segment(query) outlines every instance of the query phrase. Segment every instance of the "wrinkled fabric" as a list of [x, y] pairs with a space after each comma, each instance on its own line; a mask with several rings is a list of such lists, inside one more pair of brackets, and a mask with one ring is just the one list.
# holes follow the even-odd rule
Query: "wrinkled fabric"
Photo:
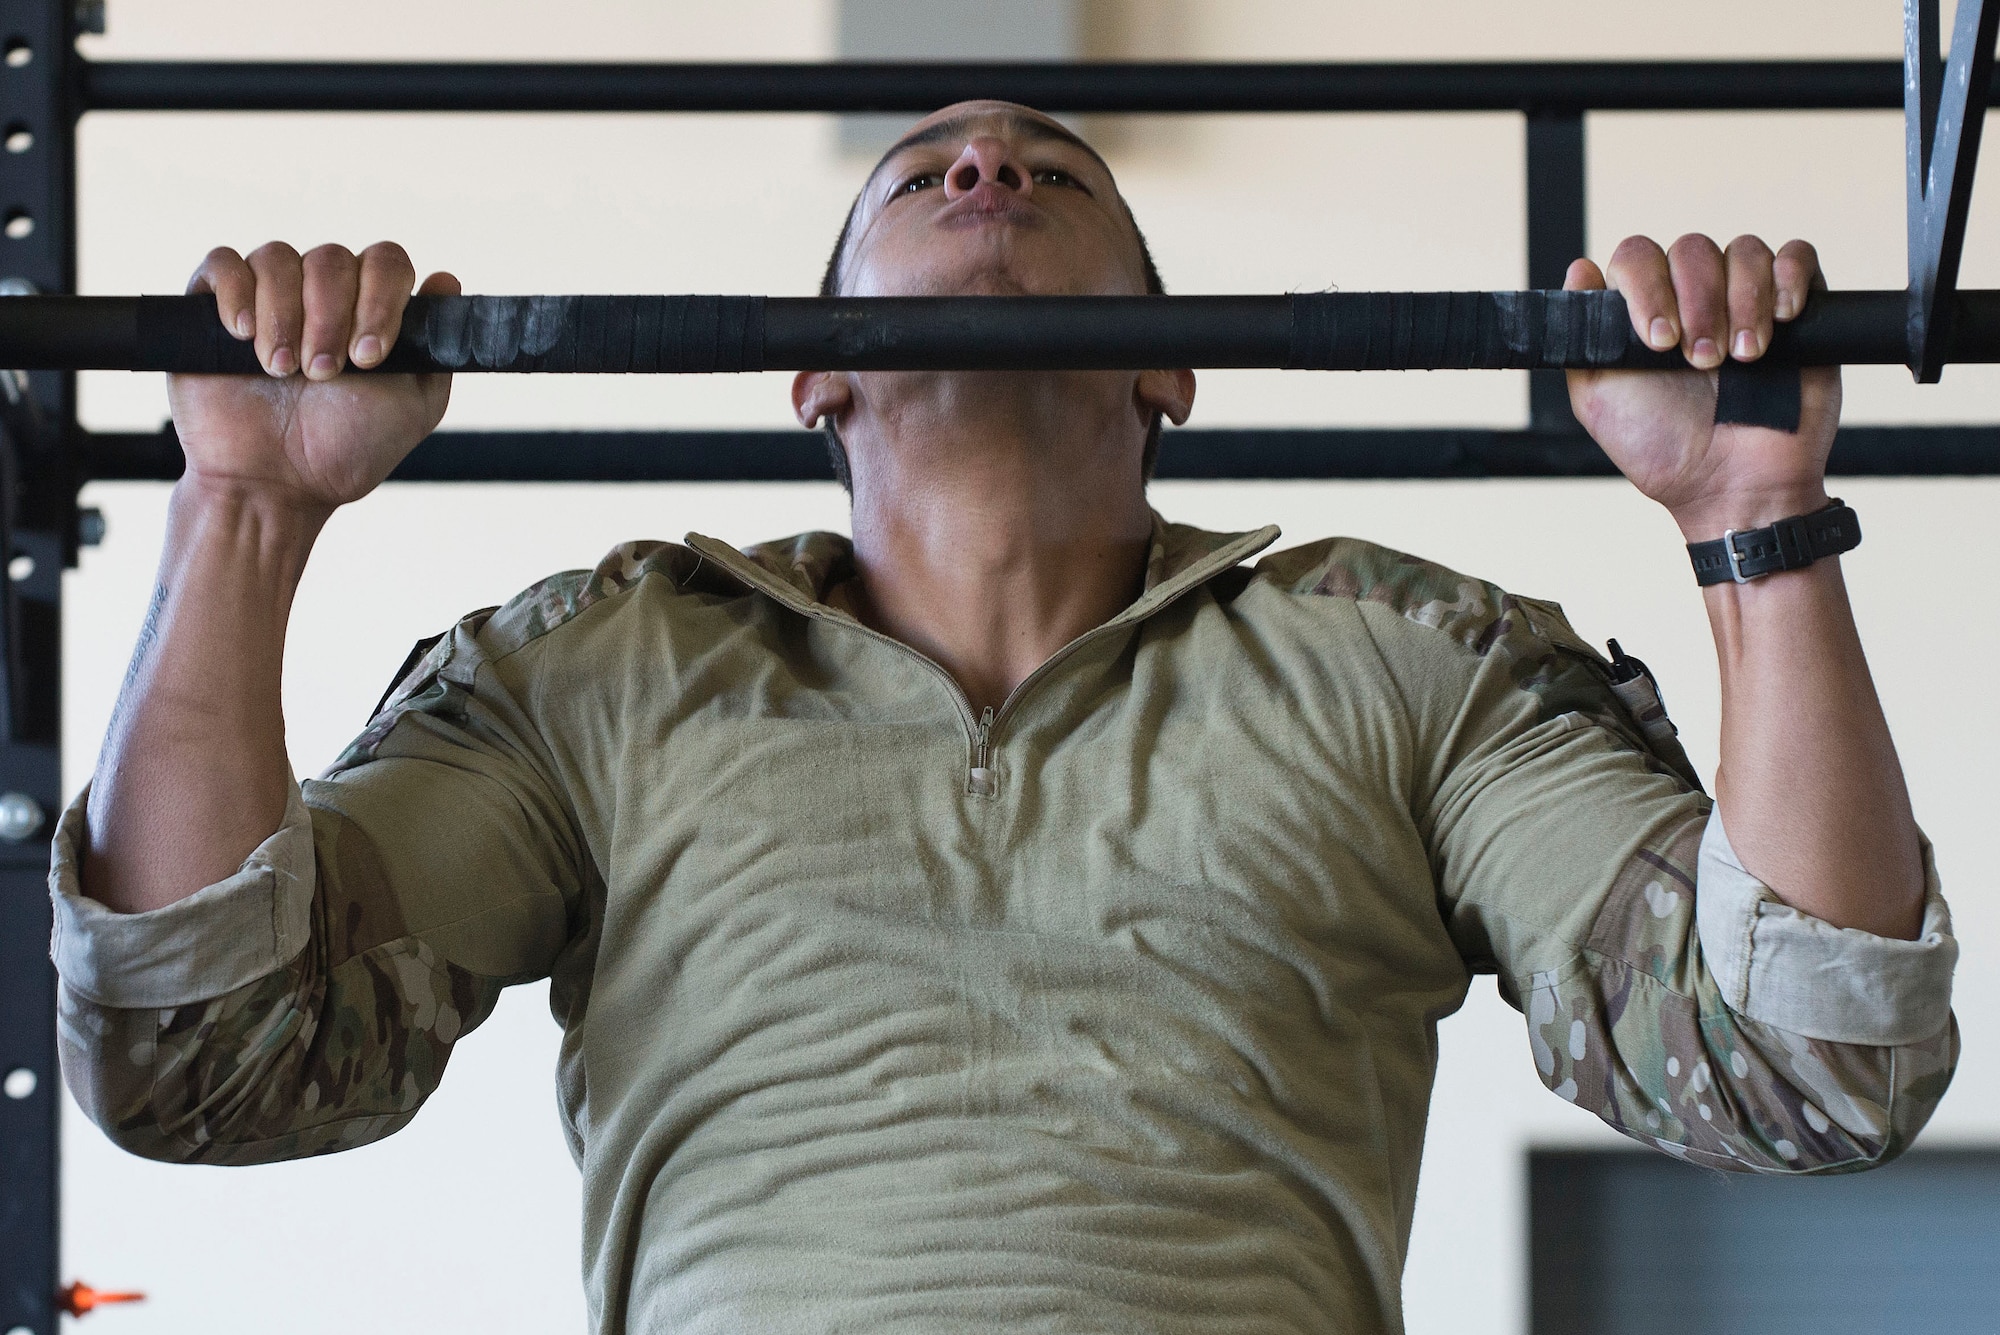
[[[1277, 534], [1210, 534], [1158, 523], [1141, 596], [1035, 673], [984, 729], [943, 670], [823, 603], [853, 566], [845, 540], [818, 533], [740, 553], [710, 539], [634, 544], [463, 621], [422, 658], [340, 762], [303, 792], [258, 866], [211, 890], [202, 914], [108, 915], [79, 899], [75, 857], [88, 797], [61, 823], [55, 868], [64, 1068], [86, 1111], [122, 1146], [157, 1159], [239, 1165], [350, 1148], [407, 1123], [506, 984], [546, 977], [563, 1035], [557, 1090], [585, 1189], [585, 1279], [598, 1332], [861, 1331], [1394, 1332], [1440, 1021], [1484, 970], [1527, 1015], [1527, 1053], [1549, 1088], [1652, 1146], [1711, 1167], [1815, 1173], [1879, 1164], [1904, 1149], [1941, 1098], [1956, 1057], [1942, 900], [1917, 944], [1823, 931], [1812, 942], [1889, 980], [1849, 1006], [1857, 1033], [1931, 1027], [1892, 1047], [1788, 1031], [1707, 963], [1698, 908], [1700, 843], [1712, 811], [1656, 700], [1624, 697], [1557, 608], [1366, 543], [1331, 539], [1243, 565]], [[214, 960], [201, 921], [302, 921], [304, 938]], [[1720, 920], [1737, 925], [1778, 901], [1739, 884]], [[311, 843], [310, 875], [268, 875], [276, 852]], [[1791, 986], [1783, 949], [1749, 991]]]
[[1931, 845], [1919, 835], [1926, 885], [1923, 920], [1915, 940], [1894, 939], [1833, 927], [1785, 904], [1742, 865], [1729, 842], [1718, 810], [1711, 813], [1699, 850], [1697, 929], [1722, 1000], [1733, 1012], [1809, 1038], [1886, 1047], [1915, 1043], [1942, 1030], [1949, 1020], [1950, 982], [1958, 954], [1948, 911], [1939, 890]]

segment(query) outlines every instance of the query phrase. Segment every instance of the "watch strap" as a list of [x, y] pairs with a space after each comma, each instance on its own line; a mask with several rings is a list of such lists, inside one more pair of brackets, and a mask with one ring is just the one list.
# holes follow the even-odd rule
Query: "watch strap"
[[1726, 531], [1722, 539], [1687, 544], [1697, 583], [1703, 587], [1725, 582], [1741, 583], [1768, 574], [1805, 567], [1820, 559], [1854, 549], [1862, 539], [1856, 512], [1836, 498], [1825, 509], [1809, 514], [1790, 517], [1757, 529]]

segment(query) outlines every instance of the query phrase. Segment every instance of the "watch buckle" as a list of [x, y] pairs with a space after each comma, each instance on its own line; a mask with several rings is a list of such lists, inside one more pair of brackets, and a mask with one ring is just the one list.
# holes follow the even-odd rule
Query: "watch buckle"
[[1749, 578], [1742, 571], [1741, 556], [1733, 541], [1738, 531], [1732, 528], [1724, 530], [1723, 543], [1730, 576], [1733, 583], [1742, 584], [1749, 582]]

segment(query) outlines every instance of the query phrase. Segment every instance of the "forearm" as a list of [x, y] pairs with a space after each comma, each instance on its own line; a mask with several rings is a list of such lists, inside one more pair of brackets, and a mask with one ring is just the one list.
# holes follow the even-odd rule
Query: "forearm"
[[82, 882], [85, 893], [119, 912], [161, 908], [233, 873], [245, 857], [280, 826], [293, 777], [285, 744], [281, 689], [285, 629], [297, 584], [326, 512], [263, 492], [189, 476], [175, 488], [159, 579], [95, 774]]
[[[1722, 707], [1721, 761], [1715, 786], [1725, 829], [1743, 865], [1787, 903], [1828, 923], [1906, 939], [1916, 936], [1922, 916], [1923, 879], [1917, 830], [1899, 762], [1864, 656], [1837, 558], [1751, 581], [1710, 586], [1704, 594], [1720, 666]], [[1825, 504], [1822, 494], [1789, 498], [1770, 513], [1682, 518], [1690, 541], [1721, 536], [1724, 527], [1750, 528]]]

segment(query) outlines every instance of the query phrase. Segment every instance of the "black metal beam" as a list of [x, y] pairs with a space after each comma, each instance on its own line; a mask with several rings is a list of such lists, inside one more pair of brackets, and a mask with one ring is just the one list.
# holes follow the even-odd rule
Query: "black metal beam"
[[[46, 886], [51, 814], [60, 810], [61, 572], [74, 538], [74, 484], [64, 450], [64, 425], [74, 420], [74, 376], [58, 370], [22, 377], [0, 370], [0, 389], [9, 403], [0, 437], [4, 546], [0, 546], [0, 617], [7, 631], [6, 735], [0, 746], [0, 1331], [57, 1335], [60, 1080], [55, 1059], [55, 976], [48, 954], [51, 915]], [[74, 280], [74, 11], [71, 0], [0, 0], [0, 282], [0, 291], [71, 292]]]
[[[1156, 476], [1163, 479], [1386, 479], [1611, 476], [1615, 470], [1594, 443], [1580, 432], [1463, 428], [1239, 428], [1165, 431]], [[409, 482], [643, 482], [832, 481], [825, 440], [815, 432], [788, 430], [442, 431], [426, 439], [391, 477]], [[1850, 427], [1840, 429], [1829, 470], [1836, 475], [1902, 476], [2000, 476], [2000, 426]], [[155, 433], [87, 433], [78, 445], [85, 469], [93, 479], [170, 481], [181, 475], [182, 455], [171, 425]]]
[[1940, 64], [1938, 57], [1938, 0], [1906, 0], [1905, 102], [1909, 280], [1907, 322], [1910, 366], [1920, 384], [1940, 379], [1955, 311], [1950, 299], [1956, 284], [1985, 114], [1993, 79], [1996, 29], [2000, 27], [2000, 0], [1959, 0], [1949, 58]]
[[[1570, 263], [1587, 253], [1587, 210], [1585, 117], [1580, 110], [1537, 110], [1526, 117], [1527, 286], [1533, 289], [1561, 289]], [[1570, 407], [1566, 373], [1558, 371], [1535, 371], [1530, 374], [1530, 425], [1539, 430], [1577, 430], [1577, 424]]]
[[922, 112], [969, 97], [994, 97], [1076, 113], [1804, 110], [1900, 109], [1903, 96], [1903, 71], [1896, 61], [1640, 61], [1402, 64], [1127, 63], [723, 64], [84, 62], [80, 77], [81, 110], [115, 111], [869, 112]]

